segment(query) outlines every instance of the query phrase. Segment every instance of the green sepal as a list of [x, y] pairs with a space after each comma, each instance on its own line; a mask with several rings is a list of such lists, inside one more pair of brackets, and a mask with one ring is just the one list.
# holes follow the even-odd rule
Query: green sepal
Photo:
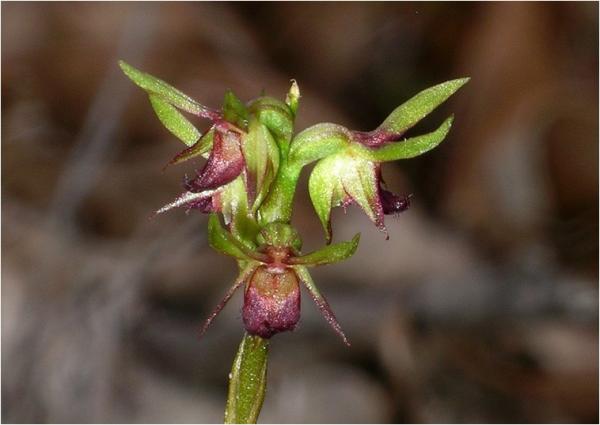
[[119, 65], [124, 73], [137, 85], [150, 94], [154, 94], [174, 106], [187, 112], [194, 114], [202, 114], [209, 110], [204, 106], [182, 92], [163, 81], [151, 75], [141, 71], [121, 60]]
[[413, 126], [440, 105], [465, 84], [469, 81], [469, 78], [461, 78], [442, 83], [427, 89], [419, 93], [409, 100], [396, 108], [384, 121], [377, 129], [394, 134], [402, 133]]
[[173, 106], [162, 98], [155, 94], [150, 93], [149, 98], [152, 106], [161, 123], [175, 136], [188, 146], [194, 145], [200, 138], [201, 134], [195, 126], [188, 120]]
[[306, 266], [296, 265], [293, 268], [301, 282], [302, 282], [310, 294], [319, 309], [326, 320], [333, 329], [342, 339], [347, 346], [351, 346], [326, 299], [320, 292], [313, 280]]
[[273, 137], [265, 125], [253, 118], [250, 122], [248, 132], [244, 139], [242, 147], [246, 169], [246, 183], [248, 194], [248, 200], [251, 205], [251, 212], [255, 212], [269, 192], [270, 187], [278, 172], [280, 157], [279, 149]]
[[247, 129], [248, 121], [248, 110], [244, 104], [231, 90], [227, 90], [225, 94], [224, 101], [222, 109], [224, 119], [229, 122], [234, 124], [239, 128], [245, 131]]
[[293, 116], [295, 117], [297, 113], [298, 105], [299, 107], [300, 92], [299, 87], [295, 79], [290, 80], [292, 83], [286, 97], [285, 103], [287, 104], [291, 111]]
[[360, 234], [356, 234], [352, 240], [334, 244], [308, 254], [296, 257], [293, 257], [288, 260], [289, 264], [311, 266], [315, 266], [335, 263], [346, 259], [352, 256], [355, 252], [358, 246], [360, 238]]
[[450, 130], [454, 118], [450, 116], [433, 132], [423, 135], [395, 142], [388, 143], [378, 148], [368, 148], [358, 144], [352, 145], [352, 150], [360, 157], [370, 161], [379, 162], [385, 162], [416, 157], [433, 149], [442, 142]]
[[249, 109], [250, 113], [254, 115], [273, 135], [280, 149], [281, 155], [287, 155], [293, 131], [293, 115], [288, 105], [281, 101], [270, 97], [261, 97], [250, 102]]
[[340, 125], [329, 123], [321, 123], [312, 126], [304, 130], [294, 137], [290, 149], [290, 162], [294, 162], [303, 165], [336, 153], [350, 145], [351, 135], [350, 131], [344, 127]]

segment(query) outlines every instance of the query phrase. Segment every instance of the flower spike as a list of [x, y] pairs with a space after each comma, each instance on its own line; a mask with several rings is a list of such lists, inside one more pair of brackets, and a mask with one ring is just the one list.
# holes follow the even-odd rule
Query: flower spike
[[[335, 263], [351, 257], [358, 248], [360, 233], [349, 241], [332, 244], [331, 212], [334, 207], [360, 206], [374, 224], [387, 235], [384, 219], [385, 215], [398, 214], [410, 208], [412, 194], [403, 197], [388, 190], [382, 177], [382, 163], [418, 156], [436, 147], [448, 134], [454, 118], [448, 117], [434, 132], [406, 139], [403, 134], [450, 97], [470, 79], [465, 78], [448, 81], [425, 90], [393, 110], [379, 126], [371, 131], [357, 131], [332, 123], [319, 123], [293, 136], [300, 95], [298, 84], [293, 80], [284, 102], [264, 95], [245, 103], [228, 90], [220, 110], [210, 109], [168, 84], [121, 61], [119, 65], [127, 77], [146, 92], [156, 115], [166, 128], [188, 147], [169, 161], [168, 166], [201, 156], [207, 160], [192, 178], [185, 177], [183, 185], [185, 192], [172, 202], [158, 210], [157, 215], [180, 206], [210, 214], [208, 222], [208, 243], [214, 250], [235, 259], [241, 272], [199, 330], [201, 337], [238, 289], [243, 286], [242, 320], [246, 333], [233, 365], [225, 417], [226, 423], [256, 423], [265, 394], [268, 339], [280, 332], [295, 330], [301, 315], [301, 285], [305, 287], [325, 319], [346, 345], [351, 346], [331, 307], [310, 276], [309, 267]], [[326, 234], [327, 246], [302, 255], [302, 239], [291, 224], [294, 194], [303, 166], [316, 162], [309, 179], [309, 195]], [[211, 124], [203, 135], [183, 113], [210, 120]]]

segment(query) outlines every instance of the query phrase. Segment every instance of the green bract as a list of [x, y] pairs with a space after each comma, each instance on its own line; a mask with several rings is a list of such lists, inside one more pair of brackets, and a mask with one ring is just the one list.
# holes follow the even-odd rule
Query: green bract
[[[187, 147], [170, 161], [168, 165], [178, 164], [193, 158], [204, 157], [207, 161], [192, 177], [186, 178], [183, 194], [159, 210], [158, 214], [179, 206], [209, 214], [208, 242], [215, 250], [237, 260], [239, 275], [205, 323], [203, 333], [239, 287], [244, 291], [242, 318], [246, 332], [232, 368], [225, 419], [229, 423], [250, 423], [256, 421], [263, 401], [266, 384], [268, 339], [280, 332], [293, 330], [300, 319], [300, 285], [306, 289], [326, 320], [345, 343], [350, 345], [330, 306], [310, 276], [307, 268], [342, 261], [354, 254], [359, 244], [358, 233], [352, 240], [329, 245], [308, 254], [301, 254], [302, 242], [299, 233], [291, 224], [294, 194], [302, 169], [307, 165], [316, 162], [309, 179], [309, 193], [316, 212], [325, 230], [327, 243], [331, 243], [331, 209], [338, 206], [358, 205], [380, 229], [385, 230], [384, 215], [401, 213], [410, 206], [410, 196], [399, 196], [387, 190], [381, 175], [382, 163], [418, 156], [436, 147], [447, 136], [452, 124], [452, 117], [447, 118], [434, 132], [405, 139], [404, 133], [446, 100], [467, 82], [468, 78], [452, 80], [423, 91], [398, 107], [373, 131], [356, 131], [334, 123], [319, 123], [294, 135], [294, 122], [299, 109], [300, 91], [297, 83], [293, 80], [284, 102], [267, 96], [262, 96], [245, 103], [232, 92], [227, 90], [221, 109], [210, 109], [168, 84], [121, 61], [119, 65], [127, 76], [147, 93], [151, 104], [161, 123]], [[203, 135], [183, 111], [210, 122]]]

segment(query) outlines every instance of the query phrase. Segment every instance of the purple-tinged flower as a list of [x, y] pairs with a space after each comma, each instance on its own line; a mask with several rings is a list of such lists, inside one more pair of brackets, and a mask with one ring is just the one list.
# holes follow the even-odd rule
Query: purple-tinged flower
[[237, 289], [241, 286], [245, 286], [242, 314], [244, 324], [248, 333], [265, 338], [269, 338], [277, 333], [294, 329], [300, 317], [300, 282], [305, 286], [327, 321], [341, 337], [345, 344], [349, 344], [331, 308], [310, 277], [307, 267], [337, 262], [347, 258], [355, 252], [359, 239], [358, 235], [351, 241], [336, 244], [306, 255], [300, 255], [301, 241], [297, 233], [290, 225], [281, 223], [272, 223], [264, 227], [258, 235], [256, 248], [250, 249], [222, 227], [214, 214], [209, 221], [209, 242], [214, 249], [244, 262], [245, 266], [234, 284], [206, 321], [201, 332], [203, 334]]
[[290, 153], [291, 162], [303, 166], [314, 161], [318, 161], [310, 176], [309, 189], [312, 202], [325, 230], [327, 241], [330, 242], [332, 236], [330, 218], [332, 208], [339, 206], [346, 207], [351, 204], [358, 204], [378, 228], [385, 232], [384, 215], [396, 214], [406, 210], [410, 205], [410, 196], [399, 196], [385, 189], [385, 184], [381, 176], [381, 163], [415, 157], [433, 149], [444, 139], [451, 127], [452, 117], [448, 118], [438, 129], [431, 133], [413, 138], [403, 139], [404, 133], [465, 84], [469, 79], [457, 79], [435, 86], [420, 93], [394, 110], [381, 125], [374, 130], [367, 132], [350, 130], [344, 126], [328, 123], [318, 124], [299, 133], [292, 142]]
[[208, 190], [213, 190], [223, 186], [233, 180], [240, 175], [244, 167], [244, 160], [241, 147], [241, 135], [233, 131], [222, 131], [217, 129], [214, 134], [212, 150], [206, 163], [196, 177], [185, 182], [185, 187], [189, 192], [198, 193]]
[[[193, 178], [185, 180], [184, 186], [187, 191], [172, 203], [162, 208], [159, 213], [164, 212], [174, 207], [183, 206], [189, 209], [197, 209], [203, 212], [222, 212], [225, 208], [220, 194], [227, 189], [229, 184], [240, 178], [243, 182], [245, 189], [244, 202], [248, 202], [248, 208], [255, 212], [266, 196], [278, 170], [280, 154], [276, 143], [267, 127], [255, 119], [250, 119], [246, 131], [220, 118], [206, 135], [206, 140], [200, 139], [196, 144], [177, 155], [169, 164], [179, 163], [192, 157], [204, 154], [210, 149], [206, 164]], [[243, 201], [237, 197], [232, 202], [237, 203]], [[211, 199], [210, 206], [206, 208], [209, 198]]]

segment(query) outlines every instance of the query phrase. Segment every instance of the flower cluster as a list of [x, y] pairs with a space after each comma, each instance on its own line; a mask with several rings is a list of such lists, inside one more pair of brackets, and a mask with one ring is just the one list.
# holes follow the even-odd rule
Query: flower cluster
[[[158, 117], [168, 130], [188, 146], [166, 165], [172, 165], [200, 156], [207, 159], [203, 167], [183, 183], [185, 191], [174, 201], [160, 209], [158, 214], [180, 206], [209, 214], [209, 243], [216, 250], [237, 260], [240, 271], [239, 277], [205, 323], [203, 333], [237, 289], [244, 286], [243, 322], [248, 333], [268, 339], [277, 333], [294, 329], [300, 318], [300, 286], [305, 287], [329, 324], [349, 344], [329, 305], [310, 277], [308, 267], [341, 261], [353, 255], [358, 246], [359, 235], [350, 241], [332, 244], [331, 209], [355, 204], [361, 207], [378, 228], [385, 231], [384, 216], [403, 212], [410, 206], [411, 196], [401, 196], [388, 191], [382, 178], [381, 167], [384, 162], [415, 157], [436, 147], [447, 135], [452, 124], [452, 117], [445, 120], [437, 130], [421, 136], [404, 139], [404, 133], [447, 99], [467, 82], [467, 78], [452, 80], [425, 90], [397, 108], [373, 131], [357, 131], [332, 123], [317, 124], [293, 136], [293, 128], [300, 97], [298, 85], [293, 82], [284, 102], [265, 96], [244, 103], [228, 90], [221, 110], [210, 109], [162, 81], [121, 61], [121, 67], [127, 76], [145, 91]], [[327, 246], [309, 254], [301, 254], [301, 239], [290, 223], [294, 193], [301, 170], [312, 162], [317, 162], [309, 178], [309, 192], [313, 205], [325, 231]], [[203, 135], [180, 111], [211, 121], [211, 125]], [[223, 227], [217, 213], [223, 216]]]

